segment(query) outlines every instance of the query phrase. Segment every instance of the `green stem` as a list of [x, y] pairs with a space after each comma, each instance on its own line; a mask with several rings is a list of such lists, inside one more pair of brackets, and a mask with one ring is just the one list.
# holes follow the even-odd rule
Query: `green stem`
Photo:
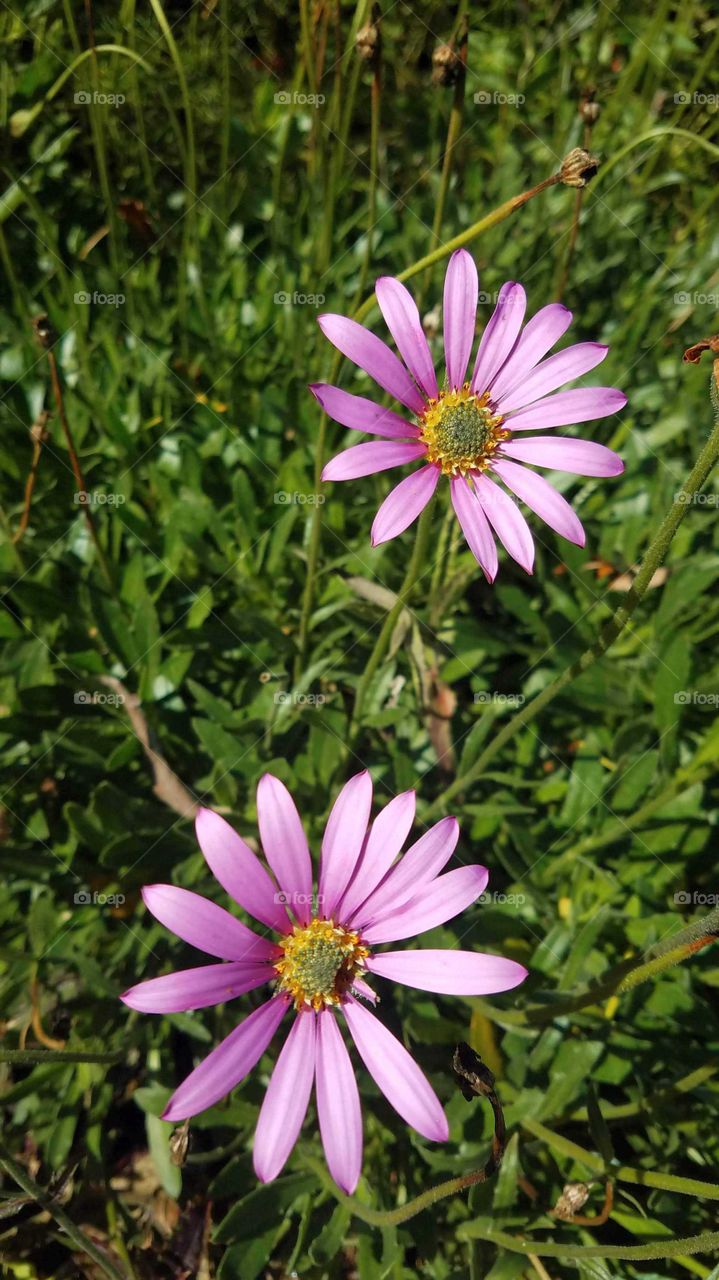
[[684, 485], [678, 493], [645, 554], [639, 570], [625, 601], [605, 624], [594, 644], [532, 700], [525, 703], [519, 711], [492, 740], [470, 768], [447, 787], [423, 815], [424, 820], [445, 809], [449, 801], [477, 780], [503, 748], [525, 725], [529, 723], [565, 688], [603, 656], [619, 636], [642, 599], [656, 571], [665, 559], [672, 541], [693, 501], [695, 494], [700, 490], [719, 458], [719, 420], [699, 455]]
[[368, 1224], [384, 1228], [402, 1224], [443, 1198], [457, 1194], [478, 1182], [484, 1181], [484, 1170], [475, 1171], [446, 1181], [428, 1189], [403, 1205], [391, 1210], [378, 1210], [364, 1204], [352, 1196], [348, 1196], [341, 1192], [327, 1171], [323, 1163], [308, 1154], [304, 1158], [304, 1162], [318, 1177], [327, 1191], [331, 1192], [339, 1202], [351, 1210], [353, 1215]]
[[379, 157], [379, 137], [381, 94], [381, 68], [378, 64], [374, 71], [371, 88], [371, 116], [368, 203], [367, 228], [367, 238], [358, 287], [355, 307], [359, 306], [360, 300], [365, 291], [372, 255], [372, 239], [375, 223]]
[[[397, 276], [403, 282], [448, 256], [456, 249], [470, 242], [505, 219], [539, 193], [559, 182], [559, 174], [555, 174], [503, 204], [460, 234], [415, 262]], [[299, 678], [306, 662], [310, 615], [313, 603], [321, 536], [321, 506], [316, 502], [312, 510], [303, 599], [298, 636], [298, 654], [295, 666], [295, 679]], [[314, 468], [315, 492], [319, 491], [324, 463], [324, 453], [327, 425], [326, 415], [322, 414], [318, 427]], [[377, 300], [374, 293], [365, 300], [352, 317], [359, 322], [371, 311]], [[335, 356], [330, 375], [330, 382], [336, 379], [341, 363], [341, 356]], [[357, 15], [369, 6], [370, 0], [359, 0]], [[334, 178], [331, 177], [328, 210], [334, 199]], [[349, 89], [349, 103], [353, 100], [354, 88]]]
[[719, 933], [719, 906], [705, 916], [697, 920], [652, 948], [647, 959], [641, 957], [635, 961], [626, 960], [613, 967], [601, 981], [575, 995], [563, 996], [545, 1005], [531, 1006], [524, 1010], [501, 1010], [479, 998], [472, 999], [472, 1006], [501, 1025], [514, 1026], [534, 1026], [551, 1022], [558, 1018], [601, 1003], [616, 995], [624, 994], [646, 981], [650, 981], [666, 969], [691, 958], [700, 950], [714, 941]]
[[[457, 249], [466, 245], [488, 230], [499, 224], [536, 195], [561, 181], [556, 173], [533, 188], [508, 200], [459, 234], [422, 257], [398, 274], [397, 279], [404, 282], [436, 263], [448, 257]], [[373, 292], [352, 317], [360, 323], [372, 310], [376, 304], [376, 296]]]
[[607, 1167], [602, 1157], [591, 1152], [549, 1129], [540, 1122], [530, 1118], [520, 1120], [522, 1128], [567, 1158], [583, 1165], [592, 1172], [613, 1178], [620, 1182], [711, 1200], [719, 1200], [719, 1185], [669, 1174], [623, 1166]]
[[7, 1173], [36, 1204], [52, 1216], [73, 1246], [92, 1259], [101, 1272], [111, 1280], [128, 1280], [127, 1275], [118, 1269], [104, 1251], [98, 1248], [89, 1237], [76, 1226], [64, 1211], [55, 1201], [52, 1195], [42, 1188], [31, 1178], [26, 1169], [13, 1158], [0, 1142], [0, 1165]]
[[361, 722], [362, 712], [367, 691], [380, 663], [386, 654], [396, 623], [410, 596], [422, 566], [425, 562], [432, 517], [432, 502], [426, 506], [419, 519], [413, 552], [401, 587], [394, 604], [388, 613], [359, 683], [357, 689], [353, 714], [349, 730], [350, 740], [354, 737]]
[[454, 90], [452, 110], [451, 109], [441, 175], [434, 215], [431, 240], [431, 248], [435, 248], [439, 243], [447, 192], [448, 192], [455, 146], [460, 133], [464, 107], [468, 37], [468, 25], [465, 17], [461, 22], [462, 33], [460, 37], [460, 65]]
[[124, 1056], [122, 1051], [108, 1053], [92, 1052], [87, 1052], [80, 1050], [48, 1050], [44, 1049], [10, 1050], [0, 1048], [0, 1063], [6, 1063], [16, 1065], [33, 1065], [41, 1063], [94, 1063], [112, 1065], [121, 1062]]
[[535, 1256], [573, 1259], [578, 1264], [584, 1259], [599, 1258], [611, 1258], [631, 1260], [651, 1260], [714, 1251], [719, 1248], [719, 1232], [707, 1232], [701, 1235], [637, 1246], [613, 1246], [603, 1245], [591, 1246], [565, 1245], [549, 1243], [545, 1244], [534, 1240], [516, 1237], [478, 1221], [461, 1225], [457, 1231], [457, 1238], [465, 1240], [482, 1239], [515, 1253]]

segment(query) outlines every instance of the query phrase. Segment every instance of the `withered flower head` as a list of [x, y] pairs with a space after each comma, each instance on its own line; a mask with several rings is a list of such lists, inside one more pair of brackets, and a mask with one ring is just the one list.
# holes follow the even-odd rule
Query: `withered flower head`
[[570, 151], [563, 161], [560, 170], [560, 179], [563, 184], [577, 188], [584, 188], [598, 170], [599, 162], [597, 158], [582, 148], [577, 147]]
[[355, 44], [356, 50], [361, 59], [373, 67], [375, 66], [380, 54], [380, 33], [378, 24], [373, 22], [362, 27], [357, 34]]
[[460, 73], [461, 67], [461, 60], [458, 54], [450, 44], [441, 44], [436, 47], [433, 53], [432, 60], [433, 69], [432, 76], [432, 83], [439, 87], [450, 87], [455, 84]]

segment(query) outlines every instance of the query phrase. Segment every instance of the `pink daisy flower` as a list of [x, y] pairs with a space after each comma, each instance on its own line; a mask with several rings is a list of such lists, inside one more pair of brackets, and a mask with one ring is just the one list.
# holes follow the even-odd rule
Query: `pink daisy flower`
[[266, 1091], [254, 1138], [254, 1165], [258, 1178], [268, 1182], [280, 1173], [300, 1133], [314, 1084], [320, 1131], [329, 1169], [338, 1185], [349, 1194], [356, 1188], [362, 1164], [362, 1124], [358, 1088], [340, 1027], [343, 1020], [366, 1069], [402, 1119], [429, 1140], [447, 1141], [449, 1127], [440, 1101], [412, 1056], [361, 1000], [374, 1004], [377, 998], [365, 978], [375, 976], [440, 994], [485, 995], [515, 988], [527, 971], [514, 961], [472, 951], [427, 949], [375, 952], [377, 945], [408, 938], [448, 921], [473, 903], [485, 888], [489, 873], [482, 866], [463, 866], [440, 875], [455, 850], [460, 829], [454, 817], [442, 819], [398, 858], [415, 816], [415, 793], [407, 792], [390, 801], [369, 826], [373, 782], [366, 770], [345, 784], [332, 808], [324, 834], [316, 897], [309, 848], [294, 801], [281, 781], [266, 774], [257, 789], [258, 822], [263, 847], [272, 875], [226, 821], [211, 810], [201, 809], [195, 822], [199, 844], [213, 874], [235, 902], [278, 937], [275, 941], [259, 935], [218, 905], [190, 891], [169, 885], [146, 886], [142, 898], [154, 916], [183, 940], [222, 961], [152, 979], [131, 988], [121, 997], [130, 1008], [149, 1013], [183, 1012], [221, 1003], [263, 986], [272, 986], [270, 998], [253, 1011], [197, 1066], [172, 1095], [162, 1118], [177, 1122], [209, 1108], [241, 1082], [258, 1062], [285, 1016], [295, 1013]]
[[510, 556], [531, 574], [534, 560], [534, 539], [510, 491], [560, 535], [583, 547], [585, 538], [583, 527], [570, 505], [548, 481], [528, 467], [535, 466], [586, 476], [615, 476], [624, 470], [620, 456], [603, 445], [585, 439], [525, 434], [607, 417], [624, 407], [627, 397], [618, 389], [597, 386], [558, 391], [564, 384], [590, 371], [606, 357], [608, 347], [584, 341], [543, 359], [568, 328], [573, 314], [558, 302], [544, 307], [522, 328], [527, 298], [521, 283], [505, 282], [481, 339], [470, 379], [467, 375], [473, 345], [478, 297], [478, 276], [472, 256], [461, 248], [450, 257], [444, 285], [444, 331], [446, 382], [441, 391], [415, 301], [399, 280], [385, 276], [376, 281], [377, 302], [402, 359], [375, 335], [351, 318], [327, 313], [318, 319], [323, 332], [334, 346], [410, 412], [412, 420], [332, 385], [315, 383], [310, 389], [329, 416], [348, 428], [385, 438], [351, 447], [331, 460], [323, 471], [323, 480], [350, 480], [412, 462], [423, 464], [394, 488], [379, 508], [372, 527], [373, 546], [400, 535], [426, 507], [442, 474], [449, 477], [452, 504], [470, 548], [491, 583], [499, 569], [495, 533]]

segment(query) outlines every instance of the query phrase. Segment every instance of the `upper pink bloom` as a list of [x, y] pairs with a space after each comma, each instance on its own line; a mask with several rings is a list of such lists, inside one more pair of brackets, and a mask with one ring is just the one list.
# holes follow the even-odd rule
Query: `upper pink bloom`
[[412, 1056], [361, 1001], [377, 1001], [365, 977], [375, 975], [432, 992], [462, 995], [485, 995], [515, 988], [527, 971], [515, 961], [473, 951], [427, 949], [375, 952], [377, 945], [402, 940], [442, 924], [470, 906], [484, 890], [489, 874], [482, 866], [462, 866], [441, 875], [457, 844], [459, 829], [455, 818], [443, 818], [399, 857], [415, 817], [415, 793], [411, 791], [392, 799], [370, 825], [372, 783], [368, 771], [351, 778], [338, 795], [325, 828], [316, 896], [309, 849], [295, 804], [282, 782], [270, 775], [263, 776], [257, 790], [258, 821], [265, 856], [272, 875], [222, 816], [200, 809], [195, 826], [201, 849], [216, 879], [239, 906], [280, 937], [273, 941], [255, 932], [220, 906], [188, 890], [167, 885], [147, 886], [142, 893], [146, 906], [159, 921], [192, 946], [223, 961], [148, 980], [126, 991], [121, 999], [133, 1009], [151, 1013], [184, 1011], [221, 1003], [267, 984], [273, 988], [268, 1000], [248, 1015], [192, 1072], [173, 1094], [163, 1115], [167, 1121], [183, 1120], [213, 1105], [239, 1083], [259, 1061], [284, 1017], [293, 1010], [295, 1014], [269, 1083], [256, 1128], [253, 1163], [258, 1177], [267, 1182], [279, 1174], [299, 1136], [314, 1083], [319, 1126], [329, 1169], [339, 1186], [349, 1194], [356, 1188], [362, 1165], [362, 1123], [357, 1085], [337, 1015], [341, 1014], [363, 1063], [392, 1106], [406, 1122], [429, 1140], [446, 1141], [449, 1127], [439, 1099]]
[[564, 384], [590, 371], [606, 357], [608, 347], [584, 341], [543, 359], [568, 328], [573, 314], [558, 302], [544, 307], [523, 327], [527, 298], [521, 284], [508, 282], [501, 288], [495, 310], [482, 335], [470, 379], [466, 379], [473, 346], [478, 296], [478, 276], [472, 256], [461, 248], [450, 257], [444, 285], [444, 333], [446, 381], [440, 389], [429, 348], [412, 295], [396, 278], [382, 277], [376, 283], [377, 302], [402, 359], [375, 335], [352, 319], [327, 313], [318, 319], [323, 332], [338, 350], [367, 373], [411, 414], [408, 418], [334, 386], [317, 383], [310, 388], [325, 411], [341, 425], [385, 439], [353, 446], [327, 463], [323, 480], [349, 480], [415, 461], [423, 463], [393, 489], [378, 510], [371, 533], [373, 546], [399, 535], [416, 519], [433, 495], [441, 473], [450, 476], [451, 501], [470, 548], [490, 582], [499, 568], [493, 530], [509, 554], [530, 573], [533, 569], [535, 541], [510, 491], [562, 536], [583, 547], [585, 538], [583, 527], [569, 504], [547, 480], [521, 463], [588, 476], [615, 476], [624, 470], [619, 455], [597, 442], [549, 435], [524, 435], [609, 416], [625, 406], [626, 395], [611, 387], [589, 387], [557, 392]]

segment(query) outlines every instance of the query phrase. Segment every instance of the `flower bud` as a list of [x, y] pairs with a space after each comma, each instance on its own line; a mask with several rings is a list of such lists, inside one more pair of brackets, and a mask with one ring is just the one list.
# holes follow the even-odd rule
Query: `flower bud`
[[563, 184], [577, 188], [584, 188], [590, 179], [595, 176], [599, 166], [599, 162], [597, 158], [582, 148], [577, 147], [570, 151], [563, 161], [559, 173], [560, 180]]
[[369, 23], [358, 31], [355, 42], [356, 51], [360, 58], [374, 68], [378, 60], [380, 52], [380, 31], [377, 23]]
[[460, 73], [461, 67], [461, 58], [450, 44], [441, 44], [436, 47], [433, 53], [432, 60], [433, 69], [432, 76], [432, 83], [439, 87], [450, 87], [455, 84]]
[[584, 100], [580, 107], [580, 114], [584, 122], [588, 125], [594, 125], [600, 114], [600, 106], [597, 102], [589, 100]]

